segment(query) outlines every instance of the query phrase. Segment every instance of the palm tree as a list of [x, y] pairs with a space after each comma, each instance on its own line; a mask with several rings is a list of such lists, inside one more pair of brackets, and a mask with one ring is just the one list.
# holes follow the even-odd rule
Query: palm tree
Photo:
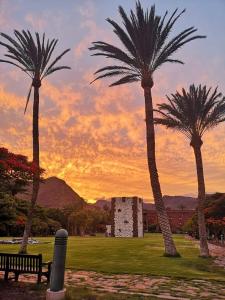
[[207, 257], [209, 256], [209, 251], [207, 241], [207, 236], [204, 213], [205, 191], [205, 186], [201, 148], [203, 143], [202, 138], [205, 132], [213, 128], [225, 120], [225, 100], [220, 93], [217, 92], [217, 88], [211, 93], [211, 88], [207, 89], [207, 87], [199, 85], [198, 87], [191, 85], [188, 91], [182, 88], [182, 92], [177, 92], [170, 97], [166, 96], [169, 102], [168, 104], [164, 103], [158, 105], [159, 109], [160, 117], [155, 118], [155, 123], [164, 125], [168, 128], [174, 129], [182, 133], [190, 140], [190, 144], [193, 148], [195, 157], [198, 183], [198, 222], [200, 242], [200, 256]]
[[114, 64], [101, 68], [95, 72], [96, 77], [94, 81], [105, 77], [120, 76], [120, 79], [112, 83], [110, 86], [114, 86], [139, 81], [144, 91], [145, 103], [147, 151], [148, 163], [150, 175], [150, 180], [159, 221], [164, 240], [165, 248], [165, 254], [169, 256], [177, 256], [177, 251], [172, 236], [169, 221], [163, 201], [156, 163], [155, 152], [155, 137], [153, 117], [153, 107], [151, 91], [153, 86], [153, 73], [166, 62], [183, 64], [182, 61], [172, 58], [172, 55], [185, 44], [193, 40], [205, 37], [193, 34], [198, 30], [193, 27], [188, 28], [169, 40], [170, 33], [179, 17], [186, 11], [184, 10], [179, 13], [175, 10], [170, 17], [166, 21], [168, 12], [165, 13], [163, 17], [156, 15], [154, 6], [149, 10], [144, 11], [139, 1], [136, 4], [136, 13], [131, 10], [129, 17], [120, 5], [119, 12], [125, 29], [109, 18], [107, 20], [112, 26], [114, 32], [123, 44], [124, 50], [110, 44], [100, 41], [94, 42], [90, 50], [95, 51], [94, 56], [103, 56], [120, 62], [119, 66]]
[[34, 90], [33, 113], [33, 162], [37, 169], [33, 177], [33, 184], [31, 204], [25, 228], [20, 251], [22, 253], [26, 253], [28, 238], [30, 235], [32, 220], [33, 215], [39, 189], [40, 173], [39, 150], [39, 91], [43, 79], [49, 75], [59, 70], [71, 68], [67, 66], [57, 66], [56, 63], [71, 49], [67, 49], [54, 59], [51, 60], [53, 52], [59, 40], [55, 39], [50, 40], [45, 38], [45, 33], [41, 36], [36, 32], [34, 39], [29, 30], [20, 32], [16, 30], [14, 31], [15, 39], [6, 34], [0, 32], [0, 36], [4, 38], [6, 42], [0, 41], [1, 45], [6, 48], [7, 52], [6, 56], [7, 60], [1, 58], [0, 62], [8, 63], [15, 66], [27, 74], [31, 78], [32, 82], [28, 94], [24, 113], [25, 113], [28, 105], [32, 89], [33, 86]]

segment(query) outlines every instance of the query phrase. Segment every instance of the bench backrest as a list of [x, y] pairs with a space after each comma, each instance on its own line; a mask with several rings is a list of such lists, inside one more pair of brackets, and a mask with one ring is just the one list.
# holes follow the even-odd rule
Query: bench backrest
[[42, 265], [42, 256], [41, 254], [37, 255], [26, 255], [18, 254], [0, 253], [0, 270], [15, 271], [26, 272], [33, 273], [37, 273], [41, 271]]

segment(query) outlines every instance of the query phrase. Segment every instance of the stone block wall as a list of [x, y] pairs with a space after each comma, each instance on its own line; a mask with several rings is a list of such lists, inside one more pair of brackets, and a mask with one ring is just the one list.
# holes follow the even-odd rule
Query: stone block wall
[[112, 227], [111, 236], [120, 237], [143, 237], [143, 200], [137, 197], [117, 197], [111, 199], [111, 207]]

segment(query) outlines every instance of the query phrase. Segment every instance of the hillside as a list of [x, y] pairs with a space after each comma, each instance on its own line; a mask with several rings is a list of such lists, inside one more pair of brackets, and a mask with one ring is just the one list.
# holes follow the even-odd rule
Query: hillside
[[[37, 202], [38, 205], [51, 208], [62, 208], [68, 205], [70, 205], [80, 203], [84, 203], [84, 201], [67, 183], [63, 180], [56, 177], [50, 177], [46, 179], [40, 184], [40, 187]], [[16, 197], [22, 199], [26, 200], [30, 200], [31, 196], [31, 194], [32, 186], [29, 186], [26, 193], [16, 195], [18, 196]]]
[[[196, 198], [184, 196], [171, 196], [165, 195], [164, 197], [163, 195], [164, 202], [167, 209], [178, 210], [176, 209], [193, 210], [197, 207], [197, 202]], [[95, 204], [98, 207], [102, 208], [105, 206], [111, 207], [111, 204], [109, 200], [104, 200], [100, 199], [102, 200], [97, 200]], [[146, 210], [155, 210], [155, 205], [152, 203], [144, 202], [143, 204], [143, 208]]]
[[170, 196], [167, 195], [163, 196], [163, 197], [166, 208], [173, 209], [183, 209], [192, 210], [196, 208], [197, 204], [197, 199], [192, 197], [182, 196]]

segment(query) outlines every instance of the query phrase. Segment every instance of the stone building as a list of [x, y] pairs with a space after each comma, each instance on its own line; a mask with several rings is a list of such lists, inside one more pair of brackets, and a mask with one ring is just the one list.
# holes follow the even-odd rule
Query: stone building
[[117, 197], [111, 199], [111, 214], [112, 218], [111, 231], [111, 237], [143, 237], [143, 199], [136, 197]]

